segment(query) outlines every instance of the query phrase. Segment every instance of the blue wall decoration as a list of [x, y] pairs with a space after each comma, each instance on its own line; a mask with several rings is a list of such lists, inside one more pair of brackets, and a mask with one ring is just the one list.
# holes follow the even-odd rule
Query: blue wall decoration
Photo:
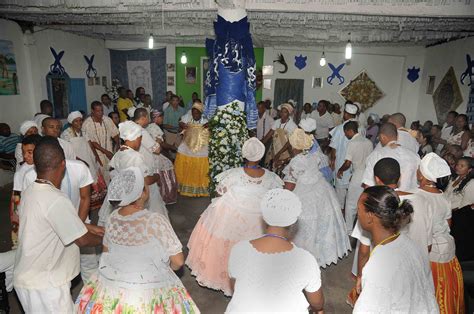
[[474, 70], [474, 60], [471, 60], [471, 58], [469, 54], [466, 55], [467, 66], [465, 71], [461, 74], [460, 81], [463, 86], [464, 84], [464, 80], [467, 78], [465, 77], [469, 78], [469, 82], [467, 85], [467, 86], [471, 86], [473, 82]]
[[66, 73], [65, 69], [64, 68], [61, 64], [61, 62], [60, 62], [64, 54], [64, 51], [60, 51], [58, 54], [54, 48], [50, 47], [50, 49], [52, 53], [55, 60], [53, 64], [50, 65], [50, 74], [58, 75], [62, 75]]
[[295, 56], [295, 67], [301, 70], [306, 67], [306, 64], [307, 56], [303, 56], [300, 54], [299, 56]]
[[331, 75], [327, 77], [327, 82], [329, 85], [333, 85], [332, 82], [336, 77], [339, 81], [339, 84], [337, 85], [341, 85], [343, 84], [345, 80], [343, 76], [340, 73], [340, 72], [343, 68], [345, 65], [345, 63], [340, 64], [338, 67], [335, 67], [332, 63], [328, 63], [329, 68], [332, 70], [332, 74]]
[[419, 76], [420, 68], [415, 68], [415, 66], [411, 67], [413, 68], [408, 68], [407, 71], [408, 72], [407, 79], [413, 83], [414, 82], [417, 80], [418, 80]]
[[279, 52], [277, 60], [272, 61], [275, 63], [276, 62], [284, 66], [284, 69], [278, 72], [282, 74], [286, 73], [288, 70], [288, 66], [283, 55], [280, 53]]
[[96, 77], [97, 75], [97, 71], [93, 66], [94, 59], [95, 55], [93, 55], [89, 58], [85, 55], [84, 54], [84, 58], [88, 65], [88, 67], [86, 71], [86, 76], [89, 78]]

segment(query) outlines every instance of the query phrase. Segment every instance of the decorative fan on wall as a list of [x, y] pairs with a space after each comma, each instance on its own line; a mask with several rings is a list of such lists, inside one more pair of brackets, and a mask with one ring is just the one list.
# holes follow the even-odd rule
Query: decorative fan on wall
[[347, 86], [340, 90], [339, 94], [347, 101], [357, 102], [362, 105], [362, 112], [374, 106], [379, 100], [385, 96], [384, 92], [378, 87], [375, 81], [371, 79], [366, 70], [364, 70], [356, 76]]

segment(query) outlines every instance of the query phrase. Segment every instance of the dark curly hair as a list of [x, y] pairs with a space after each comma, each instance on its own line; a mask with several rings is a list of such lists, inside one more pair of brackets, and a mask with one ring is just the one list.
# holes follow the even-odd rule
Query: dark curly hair
[[470, 180], [474, 178], [474, 170], [473, 172], [474, 164], [474, 158], [465, 156], [459, 159], [458, 162], [461, 161], [466, 161], [469, 167], [469, 172], [466, 176], [460, 183], [456, 189], [454, 189], [454, 193], [461, 193], [466, 185], [468, 184]]
[[385, 186], [373, 186], [365, 189], [363, 193], [367, 195], [367, 198], [364, 203], [366, 211], [371, 212], [380, 219], [382, 225], [385, 229], [392, 230], [395, 232], [399, 230], [411, 221], [410, 215], [413, 213], [413, 208], [409, 201], [405, 200], [401, 201], [399, 197], [392, 188]]

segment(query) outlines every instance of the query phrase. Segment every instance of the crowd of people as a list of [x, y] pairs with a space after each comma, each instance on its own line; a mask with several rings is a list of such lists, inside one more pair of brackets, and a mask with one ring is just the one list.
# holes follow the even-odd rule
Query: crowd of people
[[[307, 313], [324, 311], [324, 284], [321, 280], [321, 271], [337, 263], [355, 249], [353, 264], [354, 288], [348, 292], [347, 301], [356, 313], [465, 313], [463, 271], [471, 273], [474, 254], [472, 223], [474, 214], [474, 134], [464, 114], [449, 112], [443, 125], [414, 122], [406, 129], [406, 117], [401, 113], [386, 114], [381, 118], [375, 113], [365, 115], [358, 103], [347, 102], [343, 107], [322, 99], [314, 106], [307, 103], [300, 108], [292, 101], [273, 107], [269, 99], [258, 103], [258, 124], [242, 147], [243, 166], [222, 172], [216, 178], [216, 194], [194, 227], [187, 245], [187, 257], [170, 221], [166, 205], [178, 203], [178, 194], [188, 197], [209, 197], [208, 121], [203, 114], [205, 108], [195, 92], [187, 105], [176, 95], [167, 91], [165, 102], [155, 106], [144, 88], [138, 88], [135, 93], [120, 87], [116, 104], [106, 94], [90, 105], [90, 115], [73, 110], [64, 122], [54, 117], [52, 103], [44, 99], [40, 104], [41, 112], [21, 124], [20, 135], [13, 134], [6, 123], [0, 124], [0, 150], [3, 167], [12, 167], [15, 171], [10, 213], [14, 248], [0, 255], [1, 272], [6, 272], [8, 289], [14, 288], [25, 312], [126, 313], [199, 313], [199, 309], [176, 273], [186, 264], [201, 286], [221, 291], [231, 298], [226, 313], [269, 312]], [[74, 303], [70, 294], [70, 281], [80, 273], [84, 286]]]

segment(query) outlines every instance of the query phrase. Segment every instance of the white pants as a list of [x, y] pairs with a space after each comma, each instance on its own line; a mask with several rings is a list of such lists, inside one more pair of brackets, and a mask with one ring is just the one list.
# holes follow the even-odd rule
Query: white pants
[[[91, 278], [91, 276], [97, 272], [99, 264], [99, 257], [98, 255], [94, 253], [89, 253], [91, 254], [80, 254], [80, 272], [82, 280], [84, 284]], [[96, 248], [91, 248], [94, 249]]]
[[74, 304], [70, 292], [70, 282], [59, 287], [54, 287], [43, 289], [33, 289], [15, 288], [18, 297], [26, 314], [33, 313], [74, 313]]
[[364, 189], [363, 189], [361, 185], [362, 178], [363, 172], [360, 176], [354, 173], [348, 188], [344, 207], [345, 211], [345, 215], [346, 227], [349, 235], [351, 235], [354, 226], [355, 220], [357, 213], [357, 206], [358, 200]]
[[8, 292], [12, 291], [13, 287], [13, 271], [14, 267], [16, 250], [12, 250], [4, 253], [0, 253], [0, 273], [4, 272], [6, 277], [5, 282], [6, 288]]
[[348, 185], [337, 185], [336, 183], [335, 189], [339, 203], [340, 203], [341, 208], [344, 208], [345, 204], [346, 197], [348, 189]]

